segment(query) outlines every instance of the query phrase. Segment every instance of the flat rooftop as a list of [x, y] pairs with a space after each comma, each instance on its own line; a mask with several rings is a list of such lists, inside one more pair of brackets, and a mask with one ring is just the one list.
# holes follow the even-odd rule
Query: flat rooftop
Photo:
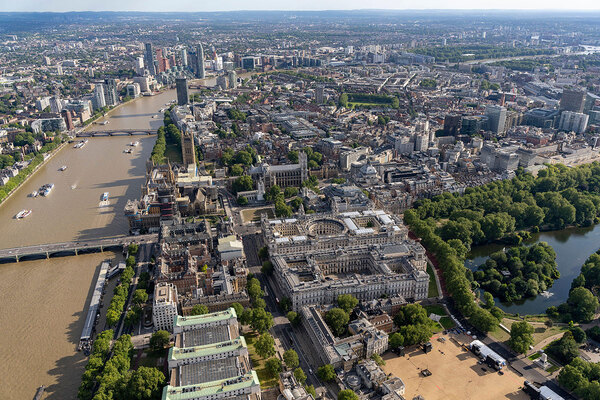
[[219, 343], [227, 341], [231, 339], [228, 325], [218, 325], [220, 326], [215, 326], [195, 329], [183, 332], [182, 335], [182, 347], [186, 348], [198, 346], [204, 346], [216, 343]]
[[219, 380], [228, 379], [236, 377], [243, 373], [241, 364], [238, 361], [237, 357], [231, 357], [223, 359], [203, 361], [181, 366], [177, 368], [178, 374], [178, 382], [179, 386], [185, 386], [201, 384]]
[[235, 391], [249, 389], [254, 386], [260, 390], [260, 383], [255, 371], [251, 370], [246, 374], [237, 378], [218, 380], [200, 384], [176, 387], [168, 386], [163, 389], [163, 393], [162, 400], [189, 400], [207, 396], [217, 396]]
[[175, 320], [175, 326], [183, 327], [196, 325], [209, 324], [215, 322], [221, 321], [225, 321], [233, 318], [237, 318], [236, 312], [233, 308], [229, 308], [228, 310], [212, 313], [202, 315], [188, 316], [177, 316]]
[[200, 357], [208, 357], [236, 350], [242, 349], [247, 347], [245, 338], [242, 336], [237, 339], [223, 342], [211, 343], [212, 344], [194, 346], [181, 348], [175, 347], [171, 347], [169, 351], [169, 360], [181, 360]]

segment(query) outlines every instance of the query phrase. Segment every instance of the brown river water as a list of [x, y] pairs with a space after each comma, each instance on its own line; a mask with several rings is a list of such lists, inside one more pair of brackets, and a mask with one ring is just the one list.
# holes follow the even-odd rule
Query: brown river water
[[[76, 351], [99, 266], [104, 259], [115, 257], [112, 252], [0, 264], [0, 399], [31, 399], [40, 385], [48, 386], [44, 399], [75, 399], [82, 372], [87, 360], [82, 353]], [[145, 165], [156, 139], [154, 135], [92, 138], [82, 149], [74, 149], [72, 143], [65, 146], [0, 206], [0, 248], [118, 236], [127, 234], [127, 222], [123, 215], [123, 208], [127, 199], [139, 197], [145, 171]], [[176, 96], [172, 90], [155, 96], [141, 98], [117, 108], [108, 118], [109, 125], [92, 125], [90, 130], [156, 128], [162, 124], [162, 117], [157, 111]], [[45, 183], [54, 183], [55, 187], [48, 197], [27, 197]], [[22, 209], [32, 209], [32, 215], [19, 221], [13, 217]], [[102, 192], [109, 192], [110, 206], [98, 207]], [[131, 141], [140, 141], [132, 154], [122, 153]], [[62, 165], [68, 166], [65, 171], [58, 171]]]

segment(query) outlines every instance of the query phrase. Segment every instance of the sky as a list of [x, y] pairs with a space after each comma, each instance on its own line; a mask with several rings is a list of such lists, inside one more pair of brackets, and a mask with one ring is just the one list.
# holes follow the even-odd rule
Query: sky
[[354, 10], [367, 8], [372, 9], [393, 9], [397, 10], [408, 9], [544, 9], [600, 10], [600, 1], [596, 0], [480, 0], [422, 0], [418, 1], [410, 0], [250, 0], [147, 0], [0, 0], [0, 12], [17, 11], [52, 11], [56, 12], [77, 11], [173, 11], [181, 12], [192, 11], [278, 10]]

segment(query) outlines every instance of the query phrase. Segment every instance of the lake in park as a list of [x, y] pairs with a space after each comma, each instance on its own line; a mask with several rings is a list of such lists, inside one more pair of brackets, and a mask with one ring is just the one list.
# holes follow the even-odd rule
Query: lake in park
[[[590, 255], [600, 249], [600, 224], [591, 227], [583, 228], [572, 228], [556, 231], [542, 232], [533, 236], [526, 244], [531, 244], [539, 242], [546, 242], [556, 251], [556, 261], [560, 276], [548, 290], [553, 295], [549, 297], [539, 296], [508, 304], [503, 304], [496, 298], [496, 305], [506, 312], [523, 315], [544, 313], [549, 306], [557, 306], [567, 300], [572, 280], [580, 273], [581, 267]], [[474, 247], [464, 265], [474, 271], [487, 260], [490, 254], [503, 249], [505, 245], [492, 244]]]

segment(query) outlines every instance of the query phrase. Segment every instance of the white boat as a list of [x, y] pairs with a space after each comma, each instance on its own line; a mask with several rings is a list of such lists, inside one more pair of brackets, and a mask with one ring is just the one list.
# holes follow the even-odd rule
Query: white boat
[[101, 201], [108, 201], [109, 196], [109, 192], [104, 192], [101, 198]]
[[54, 184], [52, 183], [44, 185], [40, 188], [40, 191], [39, 191], [42, 196], [48, 196], [51, 192], [54, 187]]
[[139, 141], [135, 141], [134, 143], [133, 141], [133, 146], [136, 147], [138, 146], [140, 142]]
[[34, 191], [28, 196], [33, 197], [38, 197], [39, 194], [38, 191]]
[[75, 184], [71, 185], [71, 189], [75, 189], [77, 186], [78, 185]]
[[16, 217], [17, 219], [21, 219], [25, 218], [31, 214], [32, 212], [32, 210], [29, 210], [26, 209], [22, 210], [18, 213], [17, 213]]
[[130, 148], [126, 149], [125, 148], [123, 152], [129, 154], [133, 153], [133, 150]]
[[60, 171], [65, 171], [67, 168], [68, 167], [64, 165], [60, 167], [59, 170]]
[[100, 122], [100, 125], [105, 125], [109, 124], [109, 121], [107, 120]]

